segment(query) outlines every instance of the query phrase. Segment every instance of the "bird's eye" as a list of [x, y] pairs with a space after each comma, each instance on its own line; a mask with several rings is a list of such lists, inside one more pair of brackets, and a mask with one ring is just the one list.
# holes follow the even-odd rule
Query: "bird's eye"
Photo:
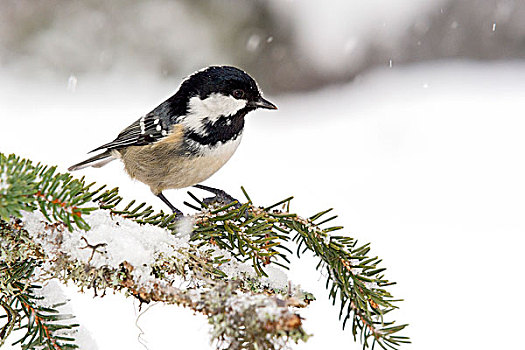
[[244, 91], [240, 89], [235, 89], [237, 90], [234, 90], [232, 94], [233, 94], [233, 98], [234, 97], [237, 99], [243, 98], [245, 94], [245, 92]]

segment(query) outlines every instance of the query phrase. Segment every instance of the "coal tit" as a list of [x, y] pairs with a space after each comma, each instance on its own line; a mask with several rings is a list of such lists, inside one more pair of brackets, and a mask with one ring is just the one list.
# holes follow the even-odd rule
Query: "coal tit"
[[[130, 176], [148, 185], [153, 193], [157, 196], [177, 214], [183, 214], [169, 202], [161, 192], [167, 189], [177, 189], [195, 185], [207, 179], [228, 161], [240, 143], [244, 126], [244, 118], [249, 112], [258, 108], [277, 109], [275, 105], [263, 98], [255, 80], [242, 70], [229, 66], [211, 66], [194, 73], [183, 81], [176, 93], [150, 112], [142, 117], [120, 132], [116, 139], [91, 151], [105, 151], [70, 167], [69, 171], [79, 170], [89, 166], [98, 168], [116, 159], [122, 159], [126, 171]], [[214, 190], [201, 185], [196, 185], [203, 189]]]

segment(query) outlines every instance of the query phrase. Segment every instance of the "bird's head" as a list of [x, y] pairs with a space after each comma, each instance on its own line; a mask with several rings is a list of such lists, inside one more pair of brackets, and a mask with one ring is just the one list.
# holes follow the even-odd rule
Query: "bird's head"
[[245, 72], [237, 68], [229, 66], [212, 66], [194, 73], [182, 83], [177, 96], [186, 100], [185, 125], [198, 132], [203, 130], [204, 125], [211, 125], [215, 123], [233, 118], [243, 118], [249, 112], [259, 108], [270, 109], [278, 109], [275, 105], [262, 97], [262, 93], [254, 79]]

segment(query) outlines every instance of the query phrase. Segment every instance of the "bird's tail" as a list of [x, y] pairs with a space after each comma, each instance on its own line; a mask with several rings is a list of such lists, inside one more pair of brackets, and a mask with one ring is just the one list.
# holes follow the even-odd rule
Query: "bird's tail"
[[100, 154], [94, 156], [83, 161], [68, 168], [68, 171], [74, 171], [82, 169], [88, 167], [93, 167], [97, 168], [101, 167], [114, 160], [117, 159], [110, 150], [108, 150]]

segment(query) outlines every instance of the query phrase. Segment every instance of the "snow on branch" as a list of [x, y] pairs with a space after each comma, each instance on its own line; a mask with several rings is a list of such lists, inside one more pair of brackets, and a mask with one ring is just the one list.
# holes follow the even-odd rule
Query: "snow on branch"
[[295, 243], [298, 257], [309, 250], [319, 259], [318, 270], [326, 270], [330, 298], [340, 303], [339, 316], [345, 324], [350, 321], [354, 338], [359, 334], [363, 347], [375, 346], [396, 348], [410, 340], [397, 334], [406, 327], [384, 319], [385, 315], [396, 308], [396, 301], [385, 288], [394, 283], [386, 280], [378, 258], [369, 256], [370, 245], [359, 246], [354, 238], [334, 234], [341, 226], [325, 227], [336, 216], [326, 217], [330, 210], [305, 218], [289, 212], [291, 197], [267, 207], [254, 206], [246, 191], [247, 202], [239, 205], [207, 204], [191, 194], [199, 211], [194, 215], [178, 220], [174, 215], [154, 212], [150, 206], [133, 202], [122, 208], [118, 189], [106, 190], [73, 178], [68, 174], [58, 174], [55, 170], [17, 157], [0, 155], [0, 290], [2, 294], [0, 305], [5, 311], [6, 324], [0, 328], [0, 341], [4, 341], [24, 318], [27, 325], [22, 343], [52, 349], [71, 347], [75, 340], [75, 326], [63, 316], [55, 318], [52, 325], [43, 322], [51, 314], [61, 314], [49, 303], [40, 309], [27, 303], [36, 295], [33, 290], [49, 281], [74, 282], [83, 292], [91, 288], [96, 295], [104, 296], [108, 289], [120, 291], [145, 303], [154, 301], [184, 306], [207, 316], [217, 349], [281, 349], [290, 341], [306, 341], [309, 336], [303, 328], [299, 311], [315, 298], [291, 283], [283, 270], [288, 268], [291, 244]]

